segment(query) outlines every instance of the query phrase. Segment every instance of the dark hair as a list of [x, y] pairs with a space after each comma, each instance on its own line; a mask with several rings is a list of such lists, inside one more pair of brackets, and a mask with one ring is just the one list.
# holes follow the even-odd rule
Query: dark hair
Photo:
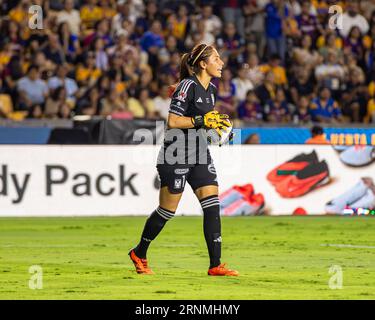
[[349, 39], [352, 35], [354, 31], [354, 30], [358, 29], [361, 37], [361, 34], [362, 36], [361, 29], [356, 25], [354, 25], [350, 30], [348, 36]]
[[250, 94], [255, 94], [255, 90], [253, 89], [249, 89], [248, 91], [247, 89], [246, 96], [246, 97]]
[[281, 60], [281, 56], [279, 54], [275, 53], [271, 55], [269, 60], [271, 61], [276, 60]]
[[201, 69], [199, 63], [201, 60], [206, 62], [213, 52], [214, 47], [209, 45], [203, 44], [199, 44], [194, 47], [190, 53], [186, 53], [182, 56], [180, 70], [180, 75], [179, 82], [195, 73], [199, 73]]
[[33, 64], [29, 66], [27, 70], [27, 74], [34, 69], [37, 71], [39, 71], [39, 67], [37, 65]]
[[[63, 35], [62, 33], [62, 30], [64, 25], [68, 25], [67, 21], [63, 21], [60, 23], [59, 24], [57, 28], [57, 35], [58, 35], [61, 40]], [[70, 30], [68, 27], [69, 32], [70, 34]]]
[[318, 89], [319, 96], [325, 89], [329, 90], [330, 94], [331, 92], [331, 91], [330, 87], [326, 84], [322, 84]]
[[147, 92], [150, 98], [150, 90], [146, 87], [142, 87], [140, 88], [136, 91], [136, 92], [134, 96], [135, 96], [135, 98], [139, 100], [142, 92], [144, 91], [148, 91]]
[[313, 126], [311, 129], [311, 133], [313, 137], [318, 135], [322, 135], [324, 132], [322, 127], [317, 125]]
[[[102, 86], [105, 79], [108, 79], [110, 83], [111, 79], [110, 76], [108, 74], [104, 74], [100, 76], [97, 80], [95, 84], [96, 88], [100, 91], [101, 90], [103, 90]], [[109, 89], [105, 88], [103, 89], [106, 91]]]
[[251, 141], [253, 140], [251, 139], [256, 138], [259, 140], [257, 141], [260, 141], [260, 137], [257, 133], [253, 133], [249, 135], [244, 142], [244, 144], [253, 144], [255, 143]]
[[7, 67], [8, 67], [11, 76], [13, 80], [17, 80], [21, 78], [24, 75], [21, 64], [21, 60], [20, 56], [16, 55], [13, 55], [10, 60]]

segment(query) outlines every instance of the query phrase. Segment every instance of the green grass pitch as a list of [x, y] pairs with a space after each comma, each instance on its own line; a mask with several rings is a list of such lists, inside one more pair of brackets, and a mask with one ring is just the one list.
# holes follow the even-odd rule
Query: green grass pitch
[[[98, 217], [91, 218], [0, 218], [0, 299], [299, 299], [375, 299], [375, 219], [371, 217], [246, 217], [222, 219], [223, 247], [223, 261], [240, 272], [240, 277], [207, 277], [208, 257], [204, 237], [201, 217], [176, 217], [169, 222], [161, 234], [151, 245], [148, 256], [156, 276], [141, 276], [136, 274], [127, 255], [128, 251], [138, 240], [146, 217]], [[33, 265], [40, 265], [43, 270], [43, 289], [35, 290], [29, 289], [29, 268]], [[343, 274], [343, 289], [330, 289], [328, 283], [331, 276], [328, 269], [334, 265], [341, 266]]]

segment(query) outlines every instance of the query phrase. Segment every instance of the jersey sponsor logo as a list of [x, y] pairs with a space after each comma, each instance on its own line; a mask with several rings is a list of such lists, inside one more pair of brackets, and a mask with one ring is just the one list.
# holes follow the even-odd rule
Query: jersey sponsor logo
[[202, 103], [203, 102], [201, 97], [200, 96], [196, 102], [198, 103]]
[[177, 95], [176, 99], [180, 101], [185, 102], [186, 96], [187, 98], [187, 93], [189, 89], [189, 88], [194, 82], [194, 81], [187, 79], [182, 81], [181, 82], [179, 86], [179, 91]]
[[174, 188], [177, 189], [181, 189], [182, 185], [182, 179], [175, 179], [174, 182]]
[[175, 169], [174, 172], [176, 174], [185, 174], [189, 172], [189, 169], [185, 168], [186, 169]]
[[176, 98], [178, 100], [182, 102], [185, 102], [186, 96], [187, 96], [185, 92], [182, 91], [181, 90]]
[[214, 164], [209, 164], [208, 167], [208, 171], [212, 174], [216, 174], [216, 170], [214, 166]]
[[210, 98], [206, 98], [206, 103], [210, 103]]

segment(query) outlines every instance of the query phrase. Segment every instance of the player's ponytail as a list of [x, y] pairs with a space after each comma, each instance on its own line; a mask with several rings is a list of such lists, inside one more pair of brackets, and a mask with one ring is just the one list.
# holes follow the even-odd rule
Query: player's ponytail
[[184, 79], [190, 77], [193, 73], [193, 72], [189, 63], [188, 64], [190, 54], [188, 53], [184, 53], [181, 59], [180, 67], [180, 71], [179, 82], [180, 82]]

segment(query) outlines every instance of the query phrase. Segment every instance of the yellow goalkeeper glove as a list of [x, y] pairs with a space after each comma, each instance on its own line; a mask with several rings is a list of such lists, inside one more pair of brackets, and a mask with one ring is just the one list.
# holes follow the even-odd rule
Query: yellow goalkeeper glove
[[229, 116], [225, 114], [221, 114], [217, 111], [215, 110], [207, 113], [203, 116], [196, 116], [191, 118], [193, 123], [194, 127], [199, 128], [203, 127], [213, 129], [221, 129], [225, 127], [229, 127], [231, 125], [229, 120]]
[[225, 133], [229, 132], [231, 130], [230, 128], [232, 125], [229, 119], [221, 119], [217, 124], [215, 128], [213, 128], [218, 134], [220, 137], [220, 139], [224, 132]]

